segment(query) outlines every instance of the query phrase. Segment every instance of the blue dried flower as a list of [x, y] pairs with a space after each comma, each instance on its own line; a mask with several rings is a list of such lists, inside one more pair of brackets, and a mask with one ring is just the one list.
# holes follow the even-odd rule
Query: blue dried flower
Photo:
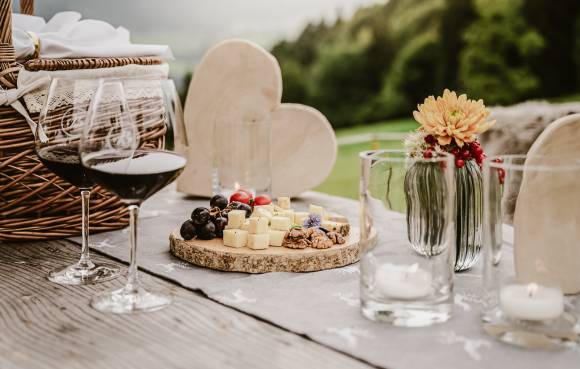
[[314, 213], [310, 213], [307, 219], [304, 220], [303, 226], [304, 228], [308, 228], [319, 227], [321, 224], [321, 218], [319, 214]]

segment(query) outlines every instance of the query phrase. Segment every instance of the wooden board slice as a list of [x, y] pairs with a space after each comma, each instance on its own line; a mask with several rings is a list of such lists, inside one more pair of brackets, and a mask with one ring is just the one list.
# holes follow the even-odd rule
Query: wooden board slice
[[[518, 278], [526, 283], [531, 281], [550, 284], [555, 281], [545, 280], [544, 274], [555, 278], [565, 293], [580, 293], [580, 187], [578, 183], [580, 171], [531, 171], [524, 174], [519, 193], [514, 218], [514, 258]], [[573, 158], [580, 158], [580, 114], [575, 114], [556, 120], [541, 134], [529, 150], [526, 165], [551, 165], [549, 159], [545, 162], [542, 156], [557, 156]]]
[[200, 266], [223, 271], [243, 272], [248, 273], [283, 272], [310, 272], [342, 267], [357, 262], [359, 258], [359, 230], [353, 227], [346, 243], [342, 245], [336, 245], [328, 249], [317, 249], [309, 248], [300, 250], [283, 247], [270, 247], [264, 250], [252, 250], [245, 247], [241, 248], [233, 248], [224, 246], [221, 238], [208, 241], [196, 240], [185, 241], [181, 238], [177, 229], [170, 235], [170, 250], [172, 254], [181, 259]]
[[276, 59], [268, 52], [256, 44], [243, 40], [229, 40], [220, 43], [208, 51], [197, 68], [191, 81], [184, 109], [184, 116], [189, 145], [187, 166], [178, 181], [178, 190], [191, 195], [212, 196], [212, 162], [214, 146], [213, 127], [216, 121], [270, 121], [272, 125], [272, 196], [296, 196], [321, 184], [326, 178], [334, 165], [337, 149], [334, 132], [327, 119], [314, 108], [297, 104], [281, 104], [282, 84], [280, 67]]

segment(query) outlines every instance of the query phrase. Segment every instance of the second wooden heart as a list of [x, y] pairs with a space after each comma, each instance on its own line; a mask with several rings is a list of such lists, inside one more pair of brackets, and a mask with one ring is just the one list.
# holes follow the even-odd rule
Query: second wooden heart
[[219, 44], [207, 52], [196, 71], [191, 81], [184, 111], [189, 147], [187, 167], [178, 182], [178, 190], [191, 195], [212, 196], [212, 167], [214, 150], [228, 150], [215, 145], [213, 128], [216, 121], [249, 119], [258, 121], [267, 120], [272, 124], [272, 196], [285, 195], [296, 196], [321, 184], [330, 173], [336, 158], [337, 146], [333, 129], [323, 114], [311, 107], [298, 104], [281, 104], [282, 86], [280, 67], [275, 58], [260, 46], [245, 40], [229, 40]]

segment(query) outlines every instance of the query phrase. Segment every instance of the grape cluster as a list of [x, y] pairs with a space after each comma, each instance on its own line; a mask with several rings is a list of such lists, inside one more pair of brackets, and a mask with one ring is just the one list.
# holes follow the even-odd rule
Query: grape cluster
[[210, 208], [198, 207], [193, 210], [190, 218], [183, 223], [180, 229], [180, 235], [185, 240], [190, 240], [194, 238], [205, 240], [210, 240], [219, 237], [223, 237], [223, 231], [228, 223], [228, 213], [232, 210], [242, 210], [246, 211], [246, 217], [251, 216], [252, 210], [250, 205], [234, 201], [228, 203], [227, 198], [222, 195], [215, 195], [210, 200]]
[[195, 238], [206, 240], [210, 240], [214, 238], [223, 236], [223, 231], [227, 223], [227, 218], [222, 215], [222, 210], [225, 209], [228, 204], [227, 199], [221, 195], [216, 195], [210, 199], [210, 208], [202, 207], [198, 207], [193, 210], [190, 218], [183, 223], [180, 229], [180, 234], [183, 239], [188, 240]]

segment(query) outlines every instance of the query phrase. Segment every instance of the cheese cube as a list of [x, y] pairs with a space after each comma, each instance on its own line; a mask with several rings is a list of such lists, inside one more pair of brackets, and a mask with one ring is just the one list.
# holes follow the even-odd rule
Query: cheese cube
[[292, 221], [287, 217], [278, 216], [274, 216], [271, 220], [271, 228], [274, 230], [285, 231], [289, 230], [292, 224]]
[[271, 229], [267, 232], [269, 233], [269, 245], [278, 247], [282, 246], [287, 231], [275, 230]]
[[[248, 236], [248, 240], [247, 247], [254, 250], [267, 249], [269, 244], [269, 235], [270, 234], [267, 233], [263, 234], [249, 234]], [[259, 219], [261, 218], [256, 218]]]
[[246, 217], [246, 212], [243, 210], [231, 210], [228, 214], [228, 223], [225, 228], [228, 229], [241, 229]]
[[326, 213], [323, 207], [316, 205], [310, 204], [309, 207], [309, 213], [310, 213], [318, 214], [322, 220], [323, 219], [325, 218], [325, 213]]
[[249, 226], [250, 222], [249, 219], [246, 219], [244, 223], [241, 228], [242, 230], [249, 231]]
[[226, 246], [237, 248], [243, 247], [247, 245], [248, 236], [248, 232], [243, 230], [235, 229], [225, 229], [223, 232], [223, 244]]
[[261, 208], [255, 207], [251, 217], [264, 217], [270, 220], [273, 216], [271, 212], [264, 208]]
[[280, 207], [287, 210], [290, 209], [291, 209], [291, 204], [290, 197], [278, 197], [277, 203], [279, 207]]
[[296, 224], [300, 226], [302, 226], [305, 220], [308, 218], [309, 214], [308, 212], [295, 212], [294, 215], [294, 224]]
[[288, 218], [292, 223], [294, 220], [294, 210], [283, 210], [275, 214], [278, 216], [284, 217]]
[[252, 234], [267, 234], [269, 221], [268, 222], [268, 218], [262, 217], [255, 217], [249, 219], [249, 233]]
[[274, 206], [273, 204], [270, 204], [266, 205], [258, 205], [254, 206], [254, 210], [259, 209], [264, 209], [272, 213], [274, 212]]

